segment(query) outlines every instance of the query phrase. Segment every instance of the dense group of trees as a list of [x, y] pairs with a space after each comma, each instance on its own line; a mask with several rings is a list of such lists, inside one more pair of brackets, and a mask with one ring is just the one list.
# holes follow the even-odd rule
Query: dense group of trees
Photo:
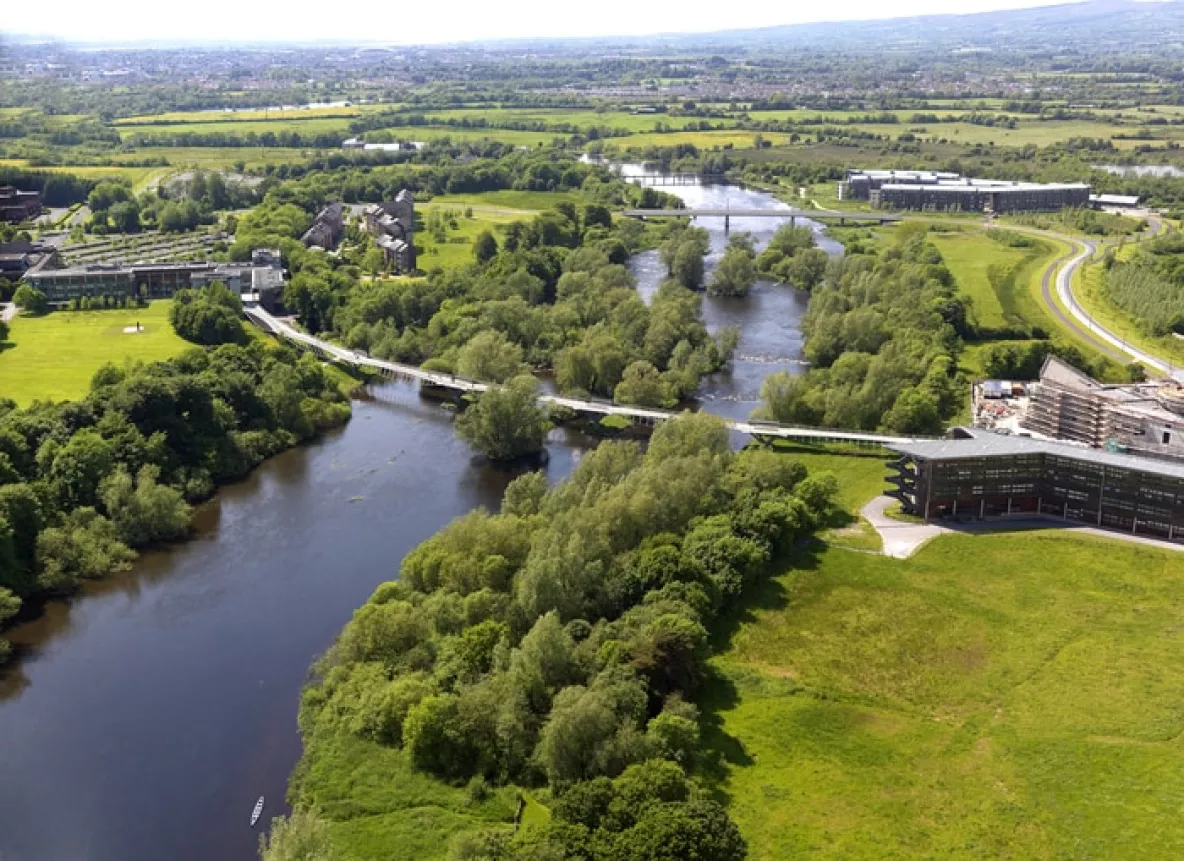
[[1104, 258], [1106, 295], [1113, 303], [1136, 319], [1147, 333], [1156, 336], [1168, 335], [1173, 332], [1184, 334], [1184, 237], [1177, 233], [1144, 243], [1128, 262], [1118, 262], [1112, 249]]
[[605, 443], [583, 458], [568, 480], [549, 490], [542, 474], [530, 473], [509, 484], [500, 514], [476, 510], [449, 525], [404, 558], [399, 579], [380, 586], [320, 662], [303, 696], [300, 723], [309, 749], [341, 732], [402, 749], [412, 766], [444, 781], [547, 786], [554, 796], [553, 819], [544, 829], [461, 837], [456, 857], [522, 859], [573, 857], [610, 861], [701, 857], [721, 861], [744, 858], [745, 844], [723, 810], [695, 787], [692, 774], [699, 746], [698, 710], [690, 703], [703, 679], [711, 628], [768, 570], [771, 559], [832, 514], [834, 477], [810, 474], [792, 458], [762, 449], [732, 453], [723, 421], [705, 414], [689, 414], [658, 427], [646, 452], [634, 443]]
[[[563, 204], [528, 221], [508, 225], [499, 248], [494, 241], [470, 270], [431, 274], [426, 280], [362, 283], [351, 289], [341, 305], [331, 305], [333, 330], [347, 345], [386, 359], [407, 362], [492, 382], [502, 382], [526, 369], [552, 369], [562, 391], [655, 406], [671, 406], [694, 391], [701, 376], [719, 368], [729, 357], [735, 343], [734, 331], [710, 337], [701, 321], [699, 296], [672, 280], [662, 285], [648, 306], [639, 296], [624, 261], [640, 246], [642, 226], [628, 220], [614, 224], [603, 206]], [[696, 244], [692, 257], [702, 266], [701, 247]]]
[[825, 282], [815, 288], [801, 327], [807, 339], [804, 350], [812, 368], [798, 377], [782, 372], [768, 377], [762, 387], [762, 416], [782, 422], [910, 433], [940, 433], [960, 402], [960, 387], [955, 375], [957, 357], [968, 330], [966, 310], [937, 249], [926, 241], [925, 228], [900, 228], [896, 243], [876, 255], [854, 254], [829, 261]]
[[[138, 547], [182, 537], [188, 530], [190, 502], [208, 496], [218, 483], [242, 476], [263, 459], [349, 417], [349, 404], [315, 359], [255, 343], [248, 346], [224, 345], [210, 351], [196, 348], [171, 361], [142, 366], [104, 366], [95, 374], [89, 394], [81, 401], [16, 408], [11, 401], [0, 400], [0, 621], [14, 612], [23, 598], [66, 593], [83, 580], [97, 578], [130, 563]], [[0, 640], [0, 658], [8, 651]]]
[[813, 290], [822, 280], [827, 270], [829, 255], [817, 247], [814, 233], [809, 227], [786, 225], [779, 229], [756, 260], [757, 271], [763, 276], [808, 291]]
[[96, 234], [118, 233], [127, 234], [153, 228], [169, 233], [192, 231], [202, 224], [211, 224], [215, 219], [215, 213], [223, 210], [247, 207], [259, 201], [254, 187], [243, 183], [228, 183], [221, 173], [195, 170], [186, 181], [162, 186], [136, 195], [129, 182], [122, 180], [102, 180], [90, 191], [86, 201], [92, 213], [86, 228]]
[[206, 287], [195, 289], [184, 289], [177, 291], [170, 309], [170, 320], [176, 333], [181, 337], [196, 344], [215, 345], [226, 343], [244, 344], [248, 339], [241, 320], [241, 300], [221, 282], [215, 282]]

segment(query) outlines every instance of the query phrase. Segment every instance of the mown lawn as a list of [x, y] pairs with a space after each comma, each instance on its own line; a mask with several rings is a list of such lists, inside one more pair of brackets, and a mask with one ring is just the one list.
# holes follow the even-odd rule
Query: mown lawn
[[[416, 244], [424, 250], [417, 258], [417, 266], [426, 272], [435, 269], [450, 270], [465, 267], [473, 262], [473, 242], [485, 229], [493, 232], [500, 245], [504, 226], [514, 221], [526, 220], [535, 216], [536, 210], [519, 209], [498, 205], [466, 202], [486, 195], [458, 195], [445, 198], [436, 198], [423, 204], [417, 204], [417, 209], [425, 215], [434, 210], [455, 214], [456, 228], [447, 226], [444, 241], [440, 242], [429, 229], [416, 232]], [[472, 210], [472, 217], [465, 216], [466, 207]], [[533, 194], [528, 191], [519, 194]]]
[[1178, 859], [1184, 852], [1184, 664], [1184, 554], [1084, 536], [1040, 530], [1026, 533], [940, 537], [906, 562], [832, 547], [801, 558], [762, 591], [712, 664], [718, 675], [703, 697], [712, 752], [704, 770], [748, 839], [751, 859], [1016, 858]]
[[[79, 398], [88, 392], [92, 376], [99, 367], [110, 361], [120, 366], [126, 361], [158, 361], [177, 355], [192, 345], [176, 335], [168, 319], [170, 300], [158, 300], [144, 308], [98, 311], [57, 311], [41, 317], [18, 316], [11, 322], [9, 340], [0, 347], [0, 397], [11, 398], [23, 406], [35, 400], [57, 401]], [[139, 334], [124, 334], [124, 328], [135, 325], [138, 320], [144, 329]]]

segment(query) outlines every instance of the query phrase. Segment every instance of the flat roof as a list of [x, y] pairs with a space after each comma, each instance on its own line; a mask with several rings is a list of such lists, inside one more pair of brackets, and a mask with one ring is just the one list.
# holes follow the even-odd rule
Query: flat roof
[[1039, 440], [1027, 437], [1001, 434], [981, 429], [964, 427], [955, 429], [969, 436], [931, 441], [918, 441], [887, 445], [891, 450], [923, 460], [945, 461], [989, 457], [999, 457], [1042, 454], [1102, 464], [1124, 470], [1141, 472], [1184, 480], [1184, 464], [1127, 454], [1116, 453], [1049, 440]]
[[1090, 185], [1082, 183], [1072, 183], [1050, 184], [986, 180], [986, 181], [970, 180], [966, 181], [940, 182], [933, 184], [891, 183], [882, 185], [880, 190], [920, 190], [944, 192], [1006, 192], [1089, 190]]

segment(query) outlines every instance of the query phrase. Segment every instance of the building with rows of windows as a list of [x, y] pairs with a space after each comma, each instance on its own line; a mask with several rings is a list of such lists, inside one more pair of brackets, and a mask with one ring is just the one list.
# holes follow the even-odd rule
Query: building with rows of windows
[[980, 429], [957, 428], [950, 439], [904, 443], [890, 446], [899, 456], [888, 479], [894, 488], [887, 494], [899, 500], [905, 512], [931, 520], [947, 518], [983, 519], [1022, 516], [1050, 516], [1097, 527], [1119, 530], [1184, 543], [1184, 463], [1096, 450], [1064, 443], [996, 433]]

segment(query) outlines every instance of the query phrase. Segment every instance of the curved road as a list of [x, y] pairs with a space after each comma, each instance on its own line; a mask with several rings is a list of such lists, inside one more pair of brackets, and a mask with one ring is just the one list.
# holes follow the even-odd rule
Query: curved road
[[[1108, 357], [1123, 363], [1135, 361], [1156, 372], [1170, 376], [1176, 370], [1171, 364], [1129, 343], [1120, 335], [1108, 329], [1089, 314], [1079, 303], [1073, 293], [1072, 282], [1079, 267], [1097, 251], [1097, 243], [1047, 231], [1027, 230], [1023, 231], [1056, 239], [1071, 244], [1075, 251], [1052, 262], [1042, 275], [1042, 295], [1047, 308], [1061, 324]], [[1157, 219], [1151, 219], [1148, 235], [1152, 236], [1163, 230], [1163, 223]], [[1053, 295], [1055, 277], [1056, 298]]]

